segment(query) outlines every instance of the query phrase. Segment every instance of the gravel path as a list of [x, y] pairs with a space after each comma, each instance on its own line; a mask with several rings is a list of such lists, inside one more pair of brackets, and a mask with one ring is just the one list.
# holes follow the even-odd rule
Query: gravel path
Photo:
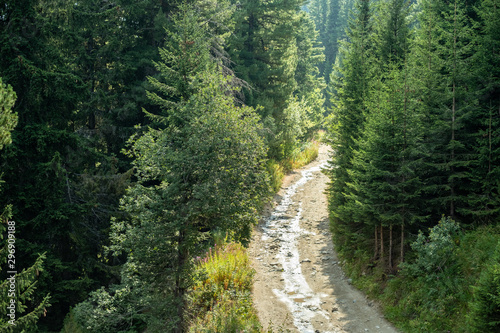
[[390, 323], [385, 320], [375, 305], [349, 283], [339, 265], [331, 240], [325, 191], [328, 179], [321, 171], [328, 158], [328, 148], [321, 145], [318, 159], [305, 167], [285, 177], [282, 187], [275, 199], [274, 206], [268, 208], [262, 221], [254, 232], [249, 251], [256, 274], [255, 279], [253, 297], [261, 323], [266, 327], [271, 323], [275, 326], [281, 326], [293, 332], [315, 333], [340, 332], [371, 332], [390, 333], [397, 332]]

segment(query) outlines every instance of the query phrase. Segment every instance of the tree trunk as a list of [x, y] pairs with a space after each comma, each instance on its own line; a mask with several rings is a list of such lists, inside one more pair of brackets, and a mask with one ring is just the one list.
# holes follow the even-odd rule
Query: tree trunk
[[383, 264], [384, 258], [384, 245], [383, 230], [383, 226], [381, 223], [380, 230], [380, 248], [381, 250], [380, 255], [381, 261]]
[[390, 227], [389, 240], [389, 251], [388, 266], [391, 271], [392, 271], [393, 268], [392, 263], [392, 258], [393, 242], [393, 238], [392, 231], [393, 227], [391, 223]]
[[178, 321], [174, 330], [174, 333], [182, 333], [185, 331], [184, 326], [184, 313], [185, 309], [184, 298], [186, 292], [185, 283], [185, 278], [183, 270], [189, 256], [189, 253], [184, 249], [182, 245], [184, 242], [185, 236], [184, 238], [183, 232], [181, 232], [178, 239], [177, 264], [177, 272], [175, 289], [174, 294], [176, 299], [175, 300], [177, 304], [177, 316]]
[[374, 260], [376, 260], [378, 256], [378, 226], [375, 225], [375, 234], [374, 232], [375, 240], [374, 256]]
[[[451, 141], [455, 141], [456, 111], [456, 65], [456, 61], [457, 27], [457, 5], [455, 1], [454, 24], [454, 30], [453, 53], [453, 78], [452, 95], [453, 93], [452, 102], [452, 120], [451, 127]], [[453, 219], [455, 215], [454, 201], [455, 193], [454, 182], [452, 178], [450, 186], [451, 195], [450, 206], [450, 215]], [[454, 142], [452, 146], [451, 156], [451, 160], [452, 164], [451, 169], [451, 175], [453, 175], [454, 171], [455, 153]]]
[[400, 261], [401, 263], [404, 262], [404, 222], [401, 227], [401, 245], [400, 252], [401, 257]]

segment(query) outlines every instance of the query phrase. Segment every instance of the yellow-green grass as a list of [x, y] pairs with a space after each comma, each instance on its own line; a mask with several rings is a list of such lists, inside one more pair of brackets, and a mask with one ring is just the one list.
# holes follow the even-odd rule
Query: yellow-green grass
[[270, 175], [271, 181], [271, 185], [274, 192], [278, 192], [282, 184], [283, 179], [286, 174], [294, 170], [302, 167], [308, 164], [317, 158], [319, 150], [320, 141], [316, 140], [311, 140], [313, 141], [308, 142], [294, 152], [291, 157], [282, 161], [278, 162], [275, 160], [269, 160], [267, 165], [267, 169]]
[[244, 247], [237, 243], [228, 243], [211, 248], [203, 257], [197, 258], [196, 267], [198, 277], [197, 282], [190, 292], [190, 311], [193, 315], [189, 328], [189, 332], [261, 332], [261, 327], [252, 304], [251, 296], [252, 278], [255, 272], [250, 266], [249, 258]]

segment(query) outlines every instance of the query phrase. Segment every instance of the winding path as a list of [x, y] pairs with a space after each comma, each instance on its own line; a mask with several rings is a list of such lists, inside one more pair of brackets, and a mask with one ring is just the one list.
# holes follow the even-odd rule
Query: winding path
[[328, 158], [328, 148], [321, 145], [318, 159], [305, 167], [287, 176], [283, 182], [283, 186], [276, 197], [274, 207], [270, 207], [263, 218], [262, 222], [255, 230], [249, 251], [256, 272], [253, 297], [261, 323], [266, 327], [271, 323], [275, 327], [280, 326], [294, 332], [314, 333], [341, 332], [372, 332], [389, 333], [398, 332], [381, 315], [376, 306], [360, 292], [349, 284], [340, 267], [331, 240], [325, 191], [328, 179], [321, 171]]

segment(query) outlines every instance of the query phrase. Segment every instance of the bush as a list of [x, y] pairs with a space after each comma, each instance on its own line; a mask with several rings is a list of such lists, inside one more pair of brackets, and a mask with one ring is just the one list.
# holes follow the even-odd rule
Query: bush
[[267, 170], [270, 176], [271, 187], [274, 192], [278, 192], [281, 187], [283, 179], [285, 174], [283, 166], [279, 163], [274, 160], [269, 160], [267, 163]]
[[500, 241], [496, 248], [495, 254], [484, 270], [481, 274], [478, 284], [473, 287], [474, 296], [470, 306], [471, 310], [471, 313], [469, 317], [469, 323], [475, 332], [500, 332]]
[[460, 234], [460, 227], [458, 223], [449, 218], [442, 218], [438, 225], [430, 229], [430, 234], [426, 238], [420, 230], [416, 241], [411, 246], [417, 257], [414, 263], [403, 263], [402, 267], [405, 273], [414, 276], [425, 276], [432, 278], [435, 274], [439, 274], [457, 263], [457, 252]]

